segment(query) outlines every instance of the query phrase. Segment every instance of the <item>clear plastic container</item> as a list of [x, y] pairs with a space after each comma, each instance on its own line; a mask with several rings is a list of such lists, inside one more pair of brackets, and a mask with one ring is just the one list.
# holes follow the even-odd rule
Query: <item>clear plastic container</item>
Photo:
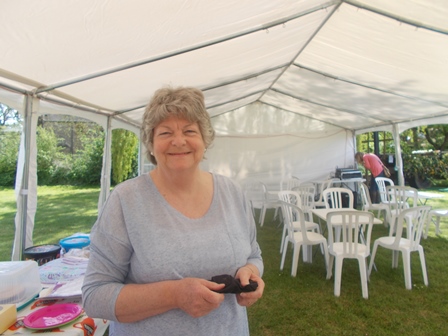
[[33, 260], [28, 260], [24, 261], [20, 261], [0, 262], [0, 304], [21, 304], [30, 300], [39, 293], [42, 288], [37, 262]]

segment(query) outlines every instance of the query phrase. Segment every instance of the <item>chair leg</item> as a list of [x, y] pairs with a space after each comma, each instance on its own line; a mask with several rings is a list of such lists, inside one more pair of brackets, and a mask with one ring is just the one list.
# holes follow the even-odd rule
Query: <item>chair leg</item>
[[262, 227], [264, 223], [266, 211], [266, 207], [267, 206], [263, 205], [261, 211], [259, 221], [260, 227]]
[[398, 263], [399, 251], [397, 251], [393, 250], [392, 253], [392, 268], [396, 268], [398, 267]]
[[285, 240], [284, 242], [282, 255], [280, 269], [282, 271], [284, 267], [284, 263], [287, 250], [288, 246], [288, 241]]
[[278, 207], [276, 207], [275, 210], [274, 217], [274, 221], [277, 217], [278, 213]]
[[334, 278], [334, 295], [338, 297], [340, 296], [341, 284], [341, 278], [343, 262], [343, 258], [337, 258], [336, 256], [335, 274]]
[[284, 246], [286, 238], [287, 230], [286, 225], [283, 226], [282, 236], [281, 240], [280, 253], [282, 253]]
[[[298, 264], [299, 260], [301, 245], [296, 243], [294, 245], [293, 256], [291, 274], [294, 278], [295, 277], [297, 273]], [[305, 245], [304, 248], [305, 250]]]
[[327, 275], [326, 274], [326, 279], [330, 279], [331, 277], [331, 272], [328, 248], [326, 244], [322, 242], [321, 247], [324, 251], [324, 256], [326, 269]]
[[435, 227], [435, 231], [436, 235], [440, 235], [441, 234], [440, 227], [440, 223], [441, 217], [439, 216], [436, 217]]
[[418, 248], [422, 270], [422, 271], [424, 282], [425, 285], [428, 286], [428, 279], [426, 265], [424, 251], [422, 246], [420, 245]]
[[395, 225], [396, 219], [393, 215], [389, 223], [389, 236], [393, 236], [395, 232]]
[[410, 257], [410, 252], [404, 251], [402, 251], [403, 263], [404, 274], [405, 280], [405, 285], [406, 289], [411, 290], [412, 288], [411, 272]]
[[375, 241], [374, 245], [370, 259], [369, 267], [368, 272], [368, 276], [370, 280], [370, 277], [374, 263], [374, 261], [376, 253], [378, 247], [378, 243]]
[[331, 254], [329, 254], [329, 264], [328, 268], [327, 279], [330, 279], [333, 275], [333, 271], [334, 259], [335, 257]]
[[312, 263], [312, 245], [303, 245], [303, 256], [302, 256], [304, 264], [305, 263]]
[[362, 291], [363, 298], [368, 299], [368, 293], [367, 274], [367, 269], [366, 258], [364, 258], [360, 257], [359, 259], [358, 257], [359, 268], [361, 281]]

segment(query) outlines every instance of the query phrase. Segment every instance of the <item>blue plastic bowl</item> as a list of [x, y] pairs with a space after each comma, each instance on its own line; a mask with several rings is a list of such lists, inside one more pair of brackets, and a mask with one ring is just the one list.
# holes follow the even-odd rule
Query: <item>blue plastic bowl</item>
[[63, 239], [59, 242], [66, 252], [67, 252], [71, 249], [76, 248], [81, 249], [89, 245], [90, 245], [90, 241], [89, 237], [85, 236], [75, 236], [71, 237], [68, 237]]

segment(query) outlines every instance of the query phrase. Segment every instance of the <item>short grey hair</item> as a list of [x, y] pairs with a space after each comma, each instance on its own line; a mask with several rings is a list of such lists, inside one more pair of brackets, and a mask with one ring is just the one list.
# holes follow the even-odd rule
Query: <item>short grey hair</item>
[[147, 156], [151, 163], [157, 165], [156, 159], [151, 153], [153, 150], [154, 128], [166, 119], [172, 116], [185, 119], [193, 123], [197, 122], [206, 149], [212, 144], [215, 136], [215, 132], [211, 124], [210, 116], [205, 107], [205, 102], [203, 92], [197, 88], [187, 87], [181, 87], [175, 88], [169, 87], [165, 87], [156, 91], [146, 107], [143, 115], [141, 133], [142, 131], [142, 140], [147, 150]]

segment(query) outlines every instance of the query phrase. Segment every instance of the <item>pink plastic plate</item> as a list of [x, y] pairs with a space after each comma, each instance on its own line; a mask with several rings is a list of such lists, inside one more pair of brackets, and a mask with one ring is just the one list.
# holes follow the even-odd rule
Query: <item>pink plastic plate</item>
[[69, 304], [56, 304], [42, 308], [30, 314], [23, 320], [24, 324], [27, 328], [34, 329], [48, 329], [60, 326], [66, 324], [80, 316], [82, 312], [82, 307], [77, 304], [67, 303]]

